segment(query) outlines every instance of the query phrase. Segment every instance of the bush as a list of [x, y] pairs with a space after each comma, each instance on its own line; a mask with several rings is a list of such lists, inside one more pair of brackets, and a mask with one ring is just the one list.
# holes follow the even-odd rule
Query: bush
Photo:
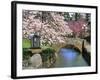
[[26, 48], [23, 48], [23, 60], [28, 59], [29, 59], [30, 56], [32, 56], [32, 52], [27, 50]]
[[55, 50], [50, 48], [48, 48], [44, 50], [43, 49], [42, 53], [46, 53], [47, 54], [51, 53], [55, 53]]
[[41, 54], [43, 61], [43, 62], [48, 60], [49, 59], [54, 56], [55, 50], [50, 48], [46, 48], [48, 49], [42, 50], [42, 54]]

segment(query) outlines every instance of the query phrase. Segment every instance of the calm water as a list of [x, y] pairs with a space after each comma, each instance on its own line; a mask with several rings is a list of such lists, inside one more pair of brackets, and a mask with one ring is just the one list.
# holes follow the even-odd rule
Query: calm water
[[88, 65], [84, 59], [81, 54], [80, 54], [74, 50], [72, 49], [68, 49], [62, 48], [59, 53], [57, 59], [56, 63], [55, 63], [54, 67], [69, 67], [82, 66], [88, 66]]

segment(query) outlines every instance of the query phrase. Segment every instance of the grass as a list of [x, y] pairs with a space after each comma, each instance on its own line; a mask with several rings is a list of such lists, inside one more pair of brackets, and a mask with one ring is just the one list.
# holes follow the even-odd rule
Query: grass
[[23, 39], [22, 43], [22, 47], [25, 48], [30, 48], [31, 46], [31, 40], [27, 39]]

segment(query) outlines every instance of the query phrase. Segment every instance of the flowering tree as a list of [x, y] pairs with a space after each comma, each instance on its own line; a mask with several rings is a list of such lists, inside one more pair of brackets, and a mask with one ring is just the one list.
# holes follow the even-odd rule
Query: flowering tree
[[68, 24], [69, 27], [77, 37], [78, 36], [83, 32], [84, 32], [86, 27], [87, 27], [87, 23], [84, 19], [80, 19], [76, 21], [69, 21]]
[[[66, 43], [67, 35], [69, 35], [73, 33], [76, 35], [78, 35], [83, 32], [85, 28], [87, 23], [86, 22], [83, 18], [76, 20], [78, 21], [67, 19], [69, 20], [65, 21], [65, 15], [64, 17], [65, 13], [63, 12], [57, 12], [43, 11], [39, 11], [27, 10], [23, 10], [23, 19], [22, 23], [23, 29], [23, 38], [29, 38], [30, 35], [35, 32], [40, 32], [41, 39], [41, 43], [43, 44], [47, 43], [48, 44], [55, 44], [62, 43]], [[70, 16], [70, 14], [67, 13], [66, 15], [68, 14], [68, 19]]]

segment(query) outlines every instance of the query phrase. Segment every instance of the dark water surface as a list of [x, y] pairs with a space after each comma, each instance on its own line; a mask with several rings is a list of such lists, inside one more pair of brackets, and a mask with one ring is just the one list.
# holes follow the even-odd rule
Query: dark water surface
[[81, 54], [72, 49], [70, 49], [62, 48], [58, 54], [56, 63], [55, 63], [54, 67], [69, 67], [82, 66], [88, 66], [88, 65], [84, 59]]

